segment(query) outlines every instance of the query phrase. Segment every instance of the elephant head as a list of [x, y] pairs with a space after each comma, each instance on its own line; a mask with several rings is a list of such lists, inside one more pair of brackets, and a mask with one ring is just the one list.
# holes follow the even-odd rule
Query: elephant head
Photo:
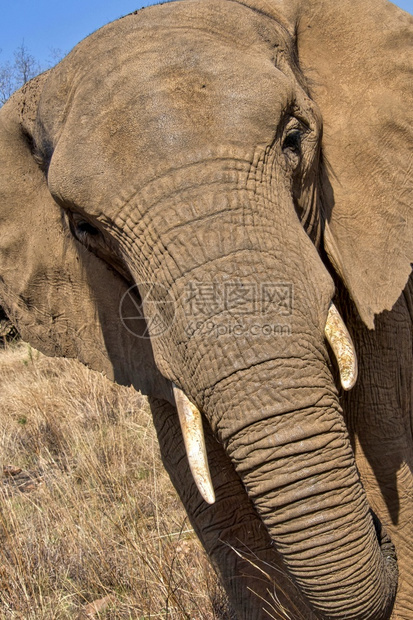
[[[317, 617], [381, 620], [390, 617], [397, 585], [397, 568], [392, 546], [369, 506], [359, 475], [341, 407], [334, 352], [344, 389], [355, 382], [355, 354], [344, 324], [332, 303], [336, 289], [347, 290], [365, 326], [374, 328], [374, 316], [393, 307], [409, 279], [413, 257], [411, 208], [408, 203], [409, 78], [412, 19], [385, 0], [359, 2], [324, 0], [186, 0], [145, 9], [108, 25], [81, 42], [59, 65], [28, 83], [0, 111], [0, 300], [24, 338], [46, 354], [75, 357], [121, 384], [131, 384], [151, 398], [165, 462], [196, 529], [221, 574], [239, 618], [265, 618], [265, 595], [253, 598], [248, 577], [237, 580], [236, 550], [220, 545], [228, 533], [269, 563], [280, 561]], [[188, 480], [188, 465], [178, 455], [177, 407], [182, 422], [189, 461], [202, 496]], [[208, 450], [203, 452], [203, 422]]]

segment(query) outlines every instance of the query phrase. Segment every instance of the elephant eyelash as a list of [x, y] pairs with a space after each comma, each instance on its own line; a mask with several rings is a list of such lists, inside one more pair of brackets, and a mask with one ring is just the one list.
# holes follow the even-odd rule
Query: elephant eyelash
[[23, 136], [31, 152], [33, 159], [46, 177], [50, 166], [52, 152], [53, 150], [50, 144], [46, 145], [45, 148], [41, 148], [36, 142], [33, 136], [29, 132], [24, 129], [22, 129]]

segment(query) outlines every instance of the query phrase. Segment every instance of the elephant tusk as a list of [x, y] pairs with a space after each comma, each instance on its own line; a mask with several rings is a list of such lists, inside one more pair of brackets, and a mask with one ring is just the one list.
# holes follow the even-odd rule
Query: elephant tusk
[[325, 335], [335, 355], [339, 369], [342, 388], [347, 391], [352, 389], [356, 383], [358, 371], [357, 362], [357, 358], [353, 342], [343, 320], [334, 304], [331, 303], [328, 313], [325, 329]]
[[194, 404], [190, 402], [182, 390], [173, 384], [173, 391], [183, 436], [190, 469], [197, 487], [202, 497], [207, 503], [212, 504], [215, 502], [215, 495], [210, 474], [207, 457], [201, 414]]

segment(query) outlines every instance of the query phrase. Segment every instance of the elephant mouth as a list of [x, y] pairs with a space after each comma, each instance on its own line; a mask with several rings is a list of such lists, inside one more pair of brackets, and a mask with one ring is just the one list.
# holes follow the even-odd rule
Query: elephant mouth
[[[203, 499], [210, 504], [215, 503], [215, 495], [209, 469], [205, 442], [202, 424], [202, 416], [197, 407], [192, 403], [181, 389], [173, 384], [173, 391], [190, 469], [196, 485]], [[324, 332], [327, 340], [335, 356], [339, 370], [342, 388], [347, 391], [352, 389], [356, 383], [358, 371], [357, 358], [353, 342], [343, 320], [334, 304], [331, 303], [328, 313]]]

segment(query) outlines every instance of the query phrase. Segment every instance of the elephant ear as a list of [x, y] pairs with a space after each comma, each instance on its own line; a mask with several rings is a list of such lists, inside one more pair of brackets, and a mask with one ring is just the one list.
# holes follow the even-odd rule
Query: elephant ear
[[13, 96], [0, 110], [0, 302], [24, 339], [45, 354], [76, 358], [120, 383], [132, 384], [146, 394], [156, 380], [156, 373], [150, 342], [129, 333], [122, 323], [119, 312], [123, 300], [125, 313], [137, 313], [132, 294], [127, 294], [128, 284], [103, 261], [88, 251], [72, 236], [61, 209], [53, 199], [48, 189], [45, 173], [37, 163], [31, 136], [36, 117], [38, 103], [47, 74], [43, 74], [30, 82]]
[[309, 81], [311, 94], [320, 108], [324, 124], [323, 149], [326, 158], [329, 187], [324, 184], [324, 208], [326, 219], [324, 246], [332, 263], [346, 285], [366, 326], [374, 328], [374, 315], [392, 308], [405, 286], [410, 274], [413, 260], [413, 158], [412, 154], [413, 80], [413, 18], [386, 0], [268, 0], [240, 0], [246, 5], [266, 13], [285, 25], [295, 39], [300, 66]]

